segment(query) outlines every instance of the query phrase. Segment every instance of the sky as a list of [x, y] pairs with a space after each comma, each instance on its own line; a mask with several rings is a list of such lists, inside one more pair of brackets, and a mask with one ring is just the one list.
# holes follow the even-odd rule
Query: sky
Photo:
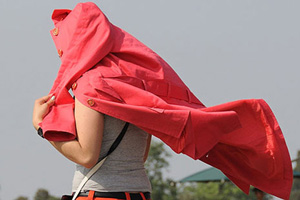
[[[95, 2], [107, 16], [111, 22], [129, 32], [156, 52], [169, 63], [198, 98], [207, 106], [211, 106], [240, 99], [262, 98], [266, 100], [275, 114], [284, 134], [291, 158], [296, 158], [300, 145], [300, 135], [297, 127], [300, 123], [299, 112], [300, 94], [299, 90], [300, 84], [299, 74], [300, 32], [299, 22], [300, 16], [300, 1], [294, 0], [285, 1], [279, 0], [194, 0], [187, 1], [177, 0], [154, 0], [150, 1], [130, 0], [96, 0]], [[34, 100], [48, 93], [56, 76], [60, 63], [55, 47], [49, 32], [54, 27], [51, 18], [52, 10], [59, 8], [73, 9], [80, 1], [62, 0], [41, 1], [35, 0], [0, 0], [0, 89], [1, 93], [0, 114], [0, 187], [0, 200], [12, 200], [22, 195], [32, 198], [38, 188], [46, 188], [52, 195], [59, 196], [70, 193], [74, 164], [64, 158], [45, 141], [38, 137], [31, 123], [32, 111]], [[166, 176], [178, 180], [208, 167], [200, 161], [195, 161], [185, 156], [173, 153]]]

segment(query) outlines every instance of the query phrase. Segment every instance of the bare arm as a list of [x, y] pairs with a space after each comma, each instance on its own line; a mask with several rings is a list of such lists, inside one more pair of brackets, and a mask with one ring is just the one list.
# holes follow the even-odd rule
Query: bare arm
[[[67, 158], [74, 162], [83, 166], [87, 168], [91, 168], [97, 163], [100, 153], [101, 146], [103, 133], [103, 114], [100, 113], [90, 108], [85, 106], [75, 99], [75, 118], [77, 134], [77, 139], [75, 140], [63, 142], [58, 142], [50, 141], [51, 144], [61, 153]], [[40, 111], [39, 106], [35, 106], [35, 110]], [[34, 127], [38, 128], [37, 122], [34, 122]], [[34, 116], [39, 115], [34, 112]], [[33, 118], [39, 118], [38, 116]]]

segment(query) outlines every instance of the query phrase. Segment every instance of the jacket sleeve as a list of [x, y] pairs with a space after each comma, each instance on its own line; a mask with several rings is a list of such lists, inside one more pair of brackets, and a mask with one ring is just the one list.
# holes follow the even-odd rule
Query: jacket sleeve
[[73, 109], [74, 107], [74, 101], [72, 97], [68, 92], [72, 85], [84, 72], [89, 70], [97, 63], [103, 59], [111, 50], [114, 44], [114, 40], [112, 28], [112, 24], [108, 20], [102, 12], [95, 4], [90, 2], [91, 3], [79, 3], [72, 11], [68, 10], [54, 10], [52, 17], [55, 27], [51, 32], [52, 37], [58, 52], [61, 59], [61, 65], [50, 93], [56, 96], [55, 104], [40, 125], [44, 132], [45, 138], [52, 140], [70, 140], [76, 138], [76, 132]]

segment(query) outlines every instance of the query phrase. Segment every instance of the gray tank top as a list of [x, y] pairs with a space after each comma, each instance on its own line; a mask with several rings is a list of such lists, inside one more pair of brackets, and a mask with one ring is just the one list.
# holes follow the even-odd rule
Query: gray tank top
[[[147, 144], [147, 140], [148, 134], [142, 130], [131, 124], [130, 124], [124, 137], [118, 147], [111, 153], [98, 171], [89, 179], [83, 188], [82, 191], [92, 190], [102, 192], [151, 192], [151, 185], [145, 170], [143, 159]], [[104, 157], [124, 126], [125, 122], [115, 118], [105, 115], [104, 118], [104, 130], [100, 156], [99, 160]], [[76, 169], [73, 180], [72, 192], [75, 192], [81, 181], [88, 172], [90, 170], [80, 165], [76, 165]]]

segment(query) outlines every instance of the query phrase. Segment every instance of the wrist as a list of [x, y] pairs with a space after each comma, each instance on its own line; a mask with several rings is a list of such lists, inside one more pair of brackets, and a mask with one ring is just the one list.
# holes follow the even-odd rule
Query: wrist
[[37, 130], [41, 127], [39, 125], [42, 121], [43, 120], [36, 119], [37, 120], [33, 120], [33, 125], [36, 130]]

